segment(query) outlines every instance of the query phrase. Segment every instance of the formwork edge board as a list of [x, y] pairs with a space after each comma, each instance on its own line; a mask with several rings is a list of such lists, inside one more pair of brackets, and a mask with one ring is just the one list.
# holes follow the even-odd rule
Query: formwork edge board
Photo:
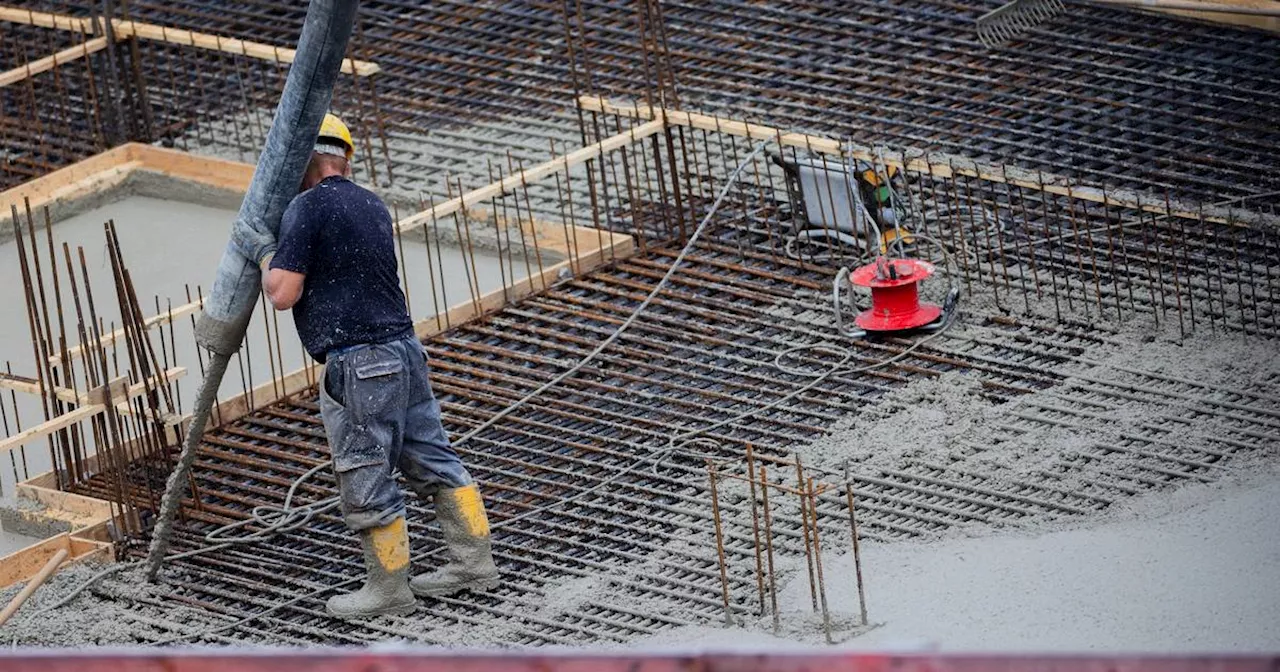
[[[1280, 17], [1271, 16], [1200, 11], [1192, 9], [1176, 9], [1151, 6], [1134, 8], [1146, 11], [1150, 11], [1206, 21], [1280, 33]], [[1210, 4], [1221, 6], [1230, 6], [1280, 11], [1280, 3], [1273, 0], [1211, 0]]]
[[629, 145], [662, 131], [666, 124], [662, 119], [656, 119], [542, 163], [514, 173], [500, 180], [467, 192], [400, 221], [397, 226], [400, 233], [411, 231], [423, 226], [430, 221], [465, 210], [469, 207], [500, 196], [559, 172], [565, 171], [621, 147]]
[[[244, 56], [281, 64], [290, 64], [296, 59], [296, 50], [289, 48], [154, 24], [118, 19], [113, 19], [111, 23], [116, 40], [132, 37], [194, 48]], [[0, 20], [22, 24], [86, 34], [100, 32], [101, 17], [82, 18], [47, 12], [39, 12], [28, 9], [0, 6]], [[341, 72], [363, 77], [375, 74], [381, 70], [379, 65], [372, 62], [348, 58], [342, 63]]]
[[67, 550], [68, 558], [63, 566], [90, 560], [109, 560], [112, 547], [111, 543], [80, 538], [70, 533], [63, 533], [0, 558], [0, 589], [19, 582], [28, 580], [38, 572], [52, 556], [61, 550]]
[[[88, 395], [80, 395], [76, 400], [79, 406], [49, 420], [0, 440], [0, 453], [11, 450], [27, 443], [88, 419], [107, 410], [105, 403], [93, 402]], [[114, 403], [117, 412], [127, 415], [134, 415], [135, 411], [130, 407], [129, 400], [150, 392], [150, 386], [158, 382], [168, 383], [186, 375], [187, 369], [183, 367], [172, 367], [150, 381], [142, 381], [123, 387], [120, 394], [121, 400]]]
[[0, 20], [34, 26], [83, 33], [93, 33], [95, 20], [47, 12], [40, 12], [25, 8], [8, 7], [0, 6]]
[[[63, 387], [52, 387], [53, 396], [62, 401], [82, 405], [104, 403], [99, 397], [102, 393], [103, 385], [86, 393], [79, 393], [74, 389]], [[41, 384], [37, 379], [17, 380], [7, 377], [7, 374], [0, 374], [0, 389], [8, 389], [35, 395], [41, 395]], [[147, 382], [152, 384], [172, 382], [187, 375], [187, 367], [170, 367], [160, 376], [152, 376]], [[119, 396], [123, 399], [130, 399], [141, 394], [143, 381], [128, 386], [118, 385], [112, 391], [112, 396]], [[123, 401], [117, 404], [117, 409], [126, 412], [127, 408], [122, 408]], [[128, 380], [122, 377], [118, 380]]]
[[90, 193], [106, 190], [122, 182], [136, 170], [146, 170], [214, 188], [243, 191], [248, 187], [254, 169], [253, 165], [222, 159], [195, 155], [179, 150], [132, 142], [110, 149], [11, 188], [0, 193], [0, 206], [4, 207], [0, 220], [7, 223], [10, 213], [9, 205], [14, 205], [23, 213], [28, 202], [33, 212], [56, 201], [74, 199]]
[[14, 434], [0, 441], [0, 454], [4, 453], [32, 441], [87, 419], [106, 410], [106, 406], [99, 404], [91, 404], [74, 409], [40, 424]]
[[82, 58], [105, 48], [108, 42], [106, 37], [97, 37], [73, 46], [7, 71], [0, 74], [0, 87], [5, 87], [33, 76], [50, 70], [57, 66]]

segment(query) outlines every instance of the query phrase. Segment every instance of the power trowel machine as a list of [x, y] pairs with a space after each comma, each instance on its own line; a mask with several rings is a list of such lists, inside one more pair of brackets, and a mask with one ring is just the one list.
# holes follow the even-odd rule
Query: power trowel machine
[[[790, 220], [793, 245], [819, 245], [826, 249], [852, 248], [857, 261], [872, 260], [857, 267], [842, 267], [833, 281], [832, 300], [836, 325], [841, 334], [857, 339], [875, 333], [937, 330], [947, 323], [958, 299], [958, 289], [950, 286], [941, 305], [920, 301], [920, 284], [936, 272], [934, 263], [911, 257], [922, 235], [910, 233], [905, 227], [907, 209], [897, 196], [890, 182], [898, 171], [888, 166], [880, 173], [872, 163], [856, 159], [846, 163], [824, 159], [788, 159], [776, 154], [770, 158], [784, 170], [792, 208]], [[865, 287], [871, 293], [869, 306], [858, 305], [865, 294], [854, 287]]]

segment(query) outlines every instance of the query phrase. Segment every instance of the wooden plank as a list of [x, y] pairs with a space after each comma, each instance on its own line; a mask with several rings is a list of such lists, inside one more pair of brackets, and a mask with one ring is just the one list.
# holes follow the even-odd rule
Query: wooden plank
[[0, 558], [0, 588], [5, 588], [15, 583], [28, 580], [55, 555], [61, 551], [66, 552], [70, 557], [68, 564], [82, 562], [89, 560], [109, 560], [110, 543], [77, 538], [66, 532], [42, 541]]
[[402, 233], [421, 227], [432, 220], [441, 218], [514, 190], [525, 184], [533, 183], [558, 172], [563, 172], [615, 149], [632, 144], [659, 132], [666, 126], [662, 119], [655, 119], [629, 130], [607, 138], [554, 159], [512, 174], [501, 180], [473, 190], [402, 220], [397, 226]]
[[[171, 322], [199, 311], [203, 304], [203, 299], [198, 299], [190, 303], [175, 307], [162, 313], [145, 319], [144, 325], [148, 331], [156, 326], [170, 324]], [[99, 342], [103, 347], [108, 347], [125, 336], [125, 331], [122, 326], [100, 337]], [[73, 361], [80, 356], [83, 349], [80, 345], [68, 350], [67, 354]], [[62, 364], [62, 354], [48, 355], [48, 361], [56, 367]]]
[[52, 558], [59, 553], [69, 553], [71, 548], [69, 533], [62, 533], [5, 556], [0, 562], [0, 587], [7, 587], [15, 583], [29, 579]]
[[[41, 395], [41, 388], [37, 379], [0, 372], [0, 389], [9, 389], [34, 395]], [[78, 394], [75, 390], [55, 385], [52, 389], [56, 398], [65, 402], [81, 405], [100, 404], [104, 402], [94, 394], [102, 387], [93, 389], [87, 394]], [[123, 382], [126, 378], [122, 377], [113, 381], [112, 394], [113, 398], [128, 400], [145, 393], [145, 384], [140, 382], [124, 387]], [[163, 384], [184, 377], [188, 371], [185, 367], [171, 367], [157, 377], [152, 377], [151, 385]], [[133, 412], [127, 401], [119, 401], [116, 409], [125, 414]]]
[[122, 398], [128, 388], [129, 380], [128, 376], [118, 376], [104, 384], [89, 390], [82, 398], [89, 404], [105, 404], [109, 400]]
[[20, 211], [24, 211], [24, 202], [29, 199], [33, 213], [42, 207], [60, 200], [74, 200], [88, 194], [107, 189], [123, 181], [130, 173], [141, 165], [133, 155], [132, 147], [137, 143], [127, 143], [16, 186], [0, 193], [0, 206], [4, 207], [0, 215], [0, 221], [7, 226], [10, 218], [9, 204], [17, 205]]
[[[124, 392], [124, 399], [130, 399], [145, 394], [148, 384], [153, 387], [184, 377], [188, 371], [186, 367], [172, 367], [167, 369], [159, 376], [152, 376], [150, 380], [145, 382], [141, 381], [132, 384], [127, 387]], [[81, 403], [85, 403], [86, 400], [82, 399]]]
[[706, 115], [656, 107], [642, 107], [636, 104], [615, 104], [601, 97], [583, 95], [579, 99], [579, 105], [585, 110], [611, 114], [638, 119], [664, 119], [669, 124], [725, 133], [755, 140], [768, 140], [777, 142], [781, 145], [794, 147], [818, 153], [842, 155], [842, 147], [838, 140], [798, 133], [785, 132], [778, 128], [710, 115]]
[[[1257, 15], [1199, 11], [1191, 9], [1174, 9], [1159, 7], [1141, 7], [1140, 9], [1161, 12], [1211, 22], [1257, 29], [1280, 34], [1280, 16], [1270, 15]], [[1210, 4], [1221, 6], [1228, 6], [1280, 12], [1280, 3], [1273, 0], [1214, 0]]]
[[4, 87], [35, 75], [52, 69], [57, 66], [82, 58], [105, 48], [108, 42], [106, 37], [99, 37], [88, 40], [82, 44], [71, 47], [5, 72], [0, 73], [0, 87]]
[[70, 553], [67, 549], [59, 549], [47, 561], [37, 573], [33, 575], [24, 587], [0, 612], [0, 627], [7, 623], [26, 601], [43, 583], [59, 569]]
[[[6, 438], [0, 441], [0, 453], [7, 451], [82, 421], [108, 409], [103, 403], [83, 403], [88, 401], [88, 397], [82, 396], [78, 400], [85, 405], [68, 411], [57, 417]], [[146, 393], [147, 383], [139, 382], [124, 389], [122, 397], [115, 405], [121, 413], [130, 414], [134, 412], [127, 400]], [[165, 371], [162, 377], [167, 381], [185, 375], [186, 371], [185, 367], [174, 367]], [[159, 420], [167, 423], [170, 419], [166, 417]], [[179, 421], [175, 415], [173, 422]]]
[[21, 212], [29, 199], [33, 212], [58, 201], [67, 202], [107, 190], [123, 182], [136, 170], [153, 171], [178, 179], [229, 191], [245, 192], [254, 171], [254, 165], [234, 161], [194, 155], [182, 151], [137, 143], [126, 143], [0, 193], [0, 223], [8, 224], [10, 204], [16, 204]]
[[[249, 57], [279, 63], [291, 64], [296, 56], [296, 50], [262, 43], [148, 23], [113, 19], [112, 26], [117, 40], [132, 36], [137, 38]], [[101, 17], [80, 18], [67, 15], [33, 11], [28, 9], [0, 6], [0, 20], [87, 34], [101, 31], [95, 31], [95, 25], [101, 25]], [[381, 71], [376, 63], [354, 59], [346, 59], [342, 65], [341, 72], [358, 76], [369, 76]]]
[[[38, 379], [15, 375], [0, 371], [0, 389], [12, 390], [38, 396], [42, 393]], [[62, 387], [54, 387], [54, 393], [58, 399], [72, 403], [76, 403], [79, 397], [74, 390]]]
[[93, 33], [96, 19], [80, 18], [67, 15], [33, 11], [29, 9], [0, 6], [0, 20], [28, 25], [82, 33]]
[[0, 441], [0, 454], [57, 431], [87, 419], [106, 410], [105, 405], [90, 405], [74, 409], [43, 423], [29, 428]]
[[179, 150], [132, 142], [131, 156], [141, 163], [141, 169], [157, 172], [178, 179], [229, 191], [246, 192], [251, 181], [255, 166], [248, 163], [192, 154]]
[[[68, 523], [73, 533], [111, 519], [113, 505], [108, 501], [56, 490], [56, 484], [45, 488], [27, 481], [19, 484], [16, 489], [18, 498], [37, 503], [40, 509], [39, 514], [45, 518]], [[91, 471], [96, 468], [96, 460], [91, 466]]]
[[848, 159], [858, 159], [943, 178], [951, 178], [960, 175], [1083, 200], [1182, 218], [1241, 226], [1258, 224], [1280, 229], [1280, 218], [1259, 212], [1208, 205], [1202, 207], [1172, 199], [1168, 204], [1161, 198], [1144, 197], [1129, 189], [1108, 189], [1080, 184], [1077, 180], [1053, 174], [1007, 166], [981, 164], [965, 157], [940, 153], [929, 153], [924, 156], [887, 152], [874, 154], [869, 148], [842, 145], [839, 141], [819, 136], [785, 132], [777, 128], [708, 115], [626, 104], [615, 104], [601, 97], [581, 96], [578, 104], [585, 110], [607, 113], [638, 119], [663, 118], [670, 124], [724, 133], [759, 140], [771, 140], [781, 145]]
[[[153, 24], [130, 21], [115, 20], [114, 25], [118, 36], [130, 35], [143, 39], [249, 57], [279, 63], [291, 64], [296, 58], [296, 50], [267, 44]], [[380, 72], [380, 67], [375, 63], [353, 59], [345, 59], [341, 69], [342, 73], [365, 77]]]

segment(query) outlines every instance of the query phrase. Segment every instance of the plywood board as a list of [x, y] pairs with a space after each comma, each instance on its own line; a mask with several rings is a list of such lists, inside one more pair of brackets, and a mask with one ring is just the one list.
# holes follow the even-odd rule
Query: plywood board
[[[1263, 30], [1280, 34], [1280, 16], [1271, 16], [1172, 9], [1150, 7], [1141, 9], [1166, 13], [1211, 22]], [[1280, 3], [1273, 0], [1209, 0], [1210, 4], [1262, 9], [1280, 13]]]

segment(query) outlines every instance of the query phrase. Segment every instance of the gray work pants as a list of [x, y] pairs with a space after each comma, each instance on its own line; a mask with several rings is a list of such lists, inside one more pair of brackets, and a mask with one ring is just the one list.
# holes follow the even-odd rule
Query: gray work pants
[[328, 356], [320, 384], [320, 408], [337, 475], [344, 521], [354, 531], [386, 525], [404, 514], [404, 497], [394, 477], [398, 468], [411, 489], [425, 497], [439, 488], [463, 487], [473, 481], [453, 448], [441, 423], [441, 410], [429, 384], [427, 358], [421, 345], [413, 336], [386, 343], [361, 346]]

